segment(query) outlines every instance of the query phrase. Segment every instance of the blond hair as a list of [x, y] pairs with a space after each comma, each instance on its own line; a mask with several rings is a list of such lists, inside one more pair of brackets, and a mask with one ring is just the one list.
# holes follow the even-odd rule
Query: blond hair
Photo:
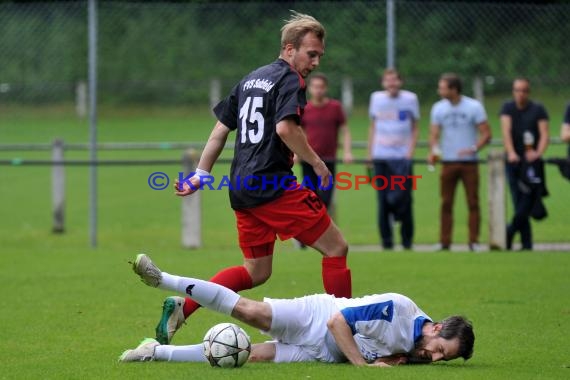
[[325, 30], [322, 24], [313, 17], [309, 15], [300, 13], [295, 11], [291, 11], [292, 15], [285, 23], [281, 29], [281, 48], [284, 49], [287, 44], [292, 44], [295, 49], [299, 49], [303, 37], [308, 33], [314, 33], [319, 40], [324, 41], [325, 35]]

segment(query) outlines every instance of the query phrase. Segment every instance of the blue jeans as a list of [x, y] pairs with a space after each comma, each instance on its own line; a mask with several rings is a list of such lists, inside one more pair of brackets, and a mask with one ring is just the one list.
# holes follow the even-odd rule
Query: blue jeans
[[[393, 227], [392, 225], [394, 220], [401, 222], [400, 232], [401, 242], [404, 248], [409, 249], [412, 245], [414, 230], [414, 225], [412, 209], [412, 180], [408, 179], [405, 184], [405, 192], [401, 194], [401, 198], [396, 204], [392, 204], [389, 200], [389, 189], [377, 191], [378, 207], [378, 224], [382, 245], [385, 249], [390, 249], [394, 247], [393, 234]], [[375, 161], [374, 166], [375, 176], [381, 175], [387, 177], [389, 181], [390, 176], [395, 175], [412, 175], [412, 169], [411, 162], [409, 162], [405, 171], [397, 173], [392, 171], [389, 164], [384, 161]], [[382, 180], [377, 179], [377, 187], [383, 186]], [[393, 160], [405, 164], [405, 160]]]
[[532, 231], [530, 221], [530, 215], [537, 196], [536, 191], [531, 190], [530, 192], [526, 193], [519, 188], [520, 170], [519, 164], [515, 164], [507, 163], [506, 168], [506, 172], [513, 204], [514, 214], [510, 224], [507, 227], [507, 243], [511, 242], [518, 231], [520, 233], [522, 246], [523, 249], [531, 250], [533, 245], [532, 238]]

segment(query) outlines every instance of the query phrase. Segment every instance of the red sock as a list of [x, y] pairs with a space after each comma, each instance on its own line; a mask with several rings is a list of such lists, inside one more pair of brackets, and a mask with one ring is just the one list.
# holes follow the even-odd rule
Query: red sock
[[[210, 281], [228, 288], [234, 291], [238, 292], [242, 290], [252, 289], [252, 279], [244, 266], [236, 266], [234, 267], [227, 268], [217, 273]], [[183, 309], [183, 313], [186, 319], [201, 306], [190, 298], [185, 298], [185, 303]]]
[[351, 277], [350, 269], [347, 268], [346, 261], [346, 257], [323, 257], [322, 262], [322, 275], [324, 287], [326, 292], [337, 297], [352, 298]]

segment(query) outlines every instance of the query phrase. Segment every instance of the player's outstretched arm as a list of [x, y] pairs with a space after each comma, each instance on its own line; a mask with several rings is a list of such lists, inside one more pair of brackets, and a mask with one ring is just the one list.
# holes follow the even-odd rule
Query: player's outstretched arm
[[350, 362], [355, 365], [367, 365], [367, 363], [362, 356], [359, 351], [355, 341], [350, 327], [341, 313], [337, 312], [331, 317], [327, 323], [327, 327], [335, 339], [337, 345]]
[[383, 367], [388, 367], [405, 364], [407, 363], [407, 356], [404, 354], [397, 354], [388, 357], [384, 357], [376, 359], [372, 364], [373, 365]]
[[218, 121], [214, 127], [211, 133], [204, 149], [201, 156], [198, 164], [198, 168], [206, 171], [210, 173], [215, 163], [222, 151], [226, 143], [230, 130], [227, 126], [225, 126], [222, 122]]
[[310, 164], [313, 168], [315, 172], [321, 179], [321, 187], [326, 188], [329, 186], [331, 174], [325, 164], [309, 145], [305, 134], [300, 126], [293, 119], [284, 119], [276, 124], [276, 131], [281, 139], [293, 153], [294, 153], [302, 160]]
[[178, 180], [175, 182], [176, 195], [181, 196], [189, 195], [196, 191], [200, 186], [200, 172], [204, 175], [208, 175], [222, 151], [226, 143], [230, 130], [227, 126], [225, 126], [222, 122], [218, 121], [212, 131], [200, 158], [197, 168], [197, 174], [190, 179], [192, 186], [187, 183], [180, 184]]

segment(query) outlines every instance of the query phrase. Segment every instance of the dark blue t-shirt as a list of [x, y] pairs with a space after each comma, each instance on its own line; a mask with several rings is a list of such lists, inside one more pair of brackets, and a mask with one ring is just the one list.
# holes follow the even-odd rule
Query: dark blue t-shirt
[[237, 130], [234, 155], [231, 167], [229, 196], [232, 208], [237, 209], [251, 208], [271, 201], [282, 195], [288, 184], [294, 179], [292, 170], [293, 162], [293, 154], [277, 134], [276, 124], [285, 119], [292, 119], [299, 125], [302, 112], [306, 104], [305, 83], [301, 75], [282, 59], [257, 69], [241, 80], [232, 90], [229, 96], [223, 100], [213, 110], [218, 119], [231, 130]]
[[508, 101], [503, 104], [500, 114], [510, 116], [512, 121], [511, 128], [511, 136], [515, 152], [520, 156], [524, 155], [525, 147], [524, 148], [523, 134], [528, 131], [534, 136], [534, 144], [533, 148], [536, 149], [539, 141], [539, 130], [538, 125], [540, 120], [548, 120], [548, 115], [545, 109], [541, 104], [530, 101], [524, 109], [519, 109], [514, 101]]
[[[566, 111], [564, 114], [564, 124], [566, 124], [570, 125], [570, 104], [569, 102], [567, 108], [566, 106]], [[570, 144], [568, 144], [568, 157], [570, 157]]]

